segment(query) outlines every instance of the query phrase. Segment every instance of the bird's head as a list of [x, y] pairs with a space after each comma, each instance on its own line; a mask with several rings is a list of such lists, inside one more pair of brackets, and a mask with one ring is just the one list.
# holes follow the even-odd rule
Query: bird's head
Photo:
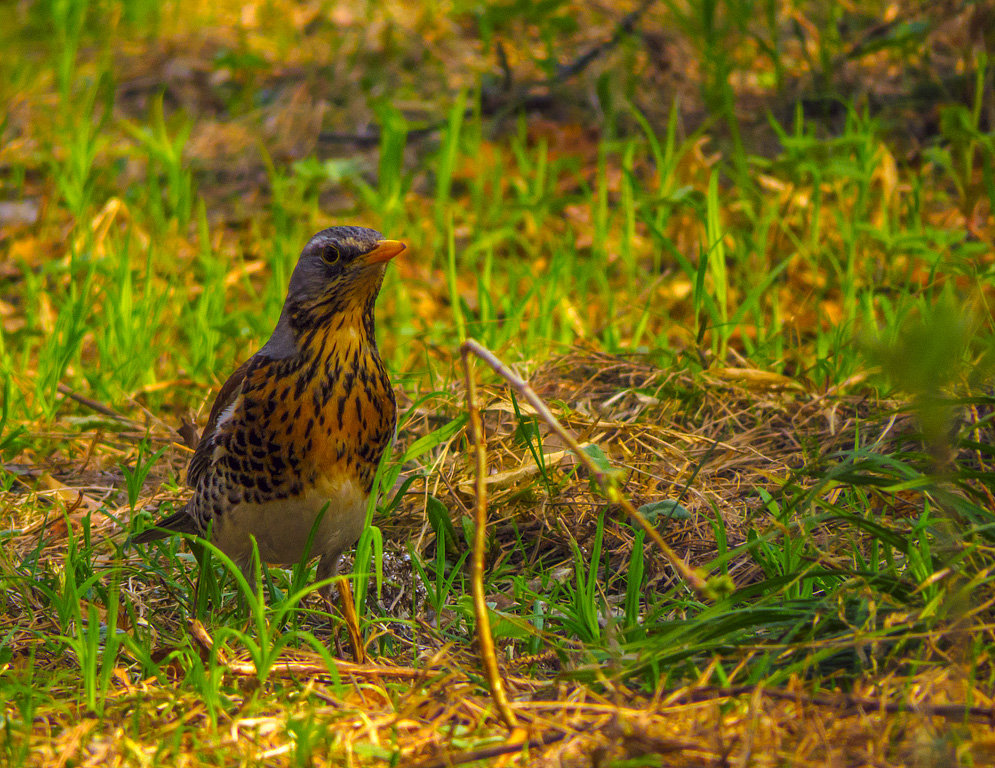
[[371, 312], [382, 282], [387, 262], [402, 252], [406, 246], [403, 242], [385, 239], [383, 235], [375, 230], [352, 226], [340, 226], [323, 230], [312, 237], [303, 250], [291, 278], [288, 290], [286, 310], [303, 318], [306, 314], [311, 322], [320, 322], [342, 312]]
[[301, 350], [301, 339], [314, 339], [316, 333], [334, 329], [356, 331], [375, 346], [373, 307], [383, 279], [386, 264], [407, 247], [403, 242], [385, 239], [381, 233], [370, 229], [352, 226], [340, 226], [323, 230], [312, 237], [303, 250], [292, 275], [282, 313], [272, 335], [260, 352], [265, 357], [280, 359], [295, 355]]

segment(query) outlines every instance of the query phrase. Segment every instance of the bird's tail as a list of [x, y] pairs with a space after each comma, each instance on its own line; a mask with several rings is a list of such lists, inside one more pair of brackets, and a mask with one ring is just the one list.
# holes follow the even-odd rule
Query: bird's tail
[[188, 513], [186, 504], [181, 509], [158, 521], [151, 527], [129, 538], [124, 546], [149, 543], [179, 533], [198, 534], [200, 531], [193, 516]]

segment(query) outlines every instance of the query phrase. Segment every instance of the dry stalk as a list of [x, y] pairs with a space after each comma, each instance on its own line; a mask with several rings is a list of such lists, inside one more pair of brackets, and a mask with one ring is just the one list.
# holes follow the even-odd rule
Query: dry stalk
[[[471, 352], [488, 364], [527, 400], [555, 433], [563, 440], [598, 483], [609, 502], [619, 504], [657, 546], [685, 582], [691, 586], [698, 595], [706, 599], [715, 599], [717, 595], [728, 593], [731, 583], [725, 584], [727, 579], [721, 576], [706, 580], [700, 570], [692, 568], [668, 545], [660, 534], [618, 489], [613, 479], [601, 469], [580, 446], [577, 440], [557, 419], [525, 380], [517, 376], [490, 351], [473, 339], [467, 339], [460, 348], [466, 378], [467, 396], [470, 407], [470, 420], [474, 428], [477, 456], [477, 482], [478, 518], [482, 504], [481, 499], [484, 492], [484, 452], [479, 414], [473, 403], [474, 384], [469, 372], [467, 358]], [[478, 536], [483, 536], [480, 532], [480, 523], [478, 519]]]
[[515, 742], [500, 744], [461, 753], [447, 754], [441, 759], [435, 759], [416, 764], [413, 768], [449, 768], [453, 766], [490, 759], [522, 751], [526, 749], [533, 750], [551, 745], [566, 738], [567, 733], [546, 733], [542, 737], [532, 739], [527, 742]]
[[475, 450], [476, 470], [475, 534], [472, 558], [471, 583], [477, 626], [478, 643], [481, 659], [492, 697], [502, 718], [509, 729], [518, 728], [518, 722], [507, 696], [503, 680], [499, 670], [484, 592], [484, 560], [486, 540], [487, 503], [485, 478], [486, 470], [486, 451], [482, 419], [476, 404], [476, 393], [474, 379], [471, 373], [469, 357], [470, 350], [476, 352], [469, 340], [461, 346], [461, 359], [464, 372], [468, 413]]
[[[425, 679], [426, 669], [410, 667], [394, 667], [371, 664], [358, 664], [336, 659], [334, 667], [340, 676], [350, 676], [377, 679], [384, 678], [414, 680]], [[331, 674], [328, 666], [324, 659], [291, 659], [276, 661], [269, 669], [270, 676], [286, 676], [293, 677], [302, 675], [327, 676]], [[255, 677], [260, 673], [252, 660], [231, 660], [223, 664], [231, 675]]]
[[359, 622], [351, 589], [349, 579], [347, 578], [339, 581], [338, 588], [340, 599], [347, 629], [354, 652], [354, 658], [358, 664], [364, 664], [367, 660], [364, 643], [359, 627]]

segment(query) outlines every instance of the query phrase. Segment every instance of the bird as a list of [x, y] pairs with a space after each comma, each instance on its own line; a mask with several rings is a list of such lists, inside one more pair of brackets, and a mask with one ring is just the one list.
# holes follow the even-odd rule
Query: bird
[[[406, 249], [406, 244], [364, 227], [338, 226], [319, 231], [306, 243], [292, 273], [282, 311], [270, 338], [227, 379], [215, 400], [187, 470], [187, 483], [194, 493], [179, 510], [133, 536], [131, 542], [141, 545], [179, 533], [206, 536], [240, 568], [250, 585], [255, 585], [253, 539], [262, 562], [287, 566], [301, 561], [310, 540], [310, 554], [319, 557], [316, 577], [321, 582], [336, 576], [340, 555], [360, 537], [377, 466], [396, 435], [397, 407], [391, 382], [377, 349], [374, 306], [389, 262]], [[362, 655], [354, 609], [345, 579], [340, 584], [346, 621], [358, 657]], [[331, 604], [331, 588], [326, 586], [322, 593]]]

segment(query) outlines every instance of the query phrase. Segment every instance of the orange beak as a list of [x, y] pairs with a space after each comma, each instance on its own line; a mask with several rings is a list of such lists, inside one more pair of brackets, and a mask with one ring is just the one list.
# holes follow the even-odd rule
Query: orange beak
[[375, 248], [366, 254], [365, 259], [366, 263], [371, 264], [387, 262], [405, 250], [407, 246], [404, 242], [393, 240], [380, 240], [376, 244]]

